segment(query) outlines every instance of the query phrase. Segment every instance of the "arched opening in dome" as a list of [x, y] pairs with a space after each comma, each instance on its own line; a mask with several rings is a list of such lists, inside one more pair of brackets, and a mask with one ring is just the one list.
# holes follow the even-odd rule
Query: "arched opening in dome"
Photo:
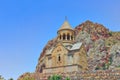
[[60, 38], [61, 41], [61, 34], [59, 38]]
[[65, 40], [66, 36], [64, 32], [63, 36], [63, 40]]
[[71, 40], [73, 40], [73, 36], [71, 36]]
[[67, 40], [70, 40], [70, 34], [68, 32], [67, 36]]

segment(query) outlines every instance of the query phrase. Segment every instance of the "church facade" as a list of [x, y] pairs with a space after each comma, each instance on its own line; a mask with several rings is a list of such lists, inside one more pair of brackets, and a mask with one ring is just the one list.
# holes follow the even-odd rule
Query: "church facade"
[[70, 72], [76, 71], [87, 70], [88, 68], [87, 58], [87, 54], [84, 46], [81, 42], [75, 42], [75, 33], [71, 26], [70, 25], [66, 19], [60, 28], [57, 32], [58, 36], [57, 34], [57, 42], [55, 46], [51, 46], [51, 48], [50, 48], [46, 51], [44, 56], [41, 58], [40, 59], [40, 65], [38, 69], [37, 67], [37, 71], [39, 71], [41, 73], [55, 73]]

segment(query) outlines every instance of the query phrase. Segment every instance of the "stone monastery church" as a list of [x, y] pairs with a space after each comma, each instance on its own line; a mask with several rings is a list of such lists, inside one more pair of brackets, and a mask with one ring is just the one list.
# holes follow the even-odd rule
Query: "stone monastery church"
[[70, 25], [66, 19], [60, 28], [57, 32], [57, 42], [55, 46], [51, 46], [50, 49], [46, 50], [45, 55], [41, 58], [40, 58], [39, 62], [39, 66], [36, 67], [36, 71], [42, 73], [58, 73], [71, 72], [76, 71], [87, 70], [88, 68], [87, 58], [86, 53], [87, 55], [84, 45], [80, 42], [75, 42], [75, 33], [71, 26]]

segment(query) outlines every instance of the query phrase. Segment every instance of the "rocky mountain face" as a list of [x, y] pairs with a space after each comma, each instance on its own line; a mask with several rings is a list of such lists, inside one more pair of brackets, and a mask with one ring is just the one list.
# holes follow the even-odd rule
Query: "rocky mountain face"
[[[87, 53], [87, 57], [89, 66], [89, 70], [91, 71], [98, 70], [104, 70], [114, 68], [119, 68], [120, 66], [120, 60], [119, 62], [120, 56], [120, 32], [113, 32], [108, 30], [110, 29], [106, 29], [103, 25], [96, 23], [94, 23], [90, 21], [87, 21], [81, 24], [76, 27], [75, 26], [74, 32], [75, 30], [75, 42], [82, 42], [86, 48]], [[43, 51], [40, 56], [38, 62], [38, 64], [36, 68], [36, 73], [40, 65], [40, 59], [44, 56], [46, 51], [56, 44], [57, 40], [56, 38], [54, 39], [49, 41], [43, 50]]]
[[89, 69], [90, 71], [99, 70], [104, 70], [113, 68], [117, 68], [120, 67], [120, 61], [119, 63], [120, 55], [120, 32], [112, 32], [107, 29], [102, 25], [97, 23], [94, 23], [90, 21], [87, 21], [81, 24], [76, 27], [75, 28], [76, 37], [76, 41], [81, 42], [85, 45], [87, 52], [88, 59]]

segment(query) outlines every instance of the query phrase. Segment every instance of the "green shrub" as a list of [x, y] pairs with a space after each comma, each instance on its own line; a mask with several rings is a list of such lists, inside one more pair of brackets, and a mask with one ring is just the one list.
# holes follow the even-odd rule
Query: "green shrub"
[[109, 32], [109, 35], [112, 36], [112, 32]]
[[50, 77], [49, 76], [48, 80], [62, 80], [62, 77], [59, 75], [54, 75]]
[[68, 77], [64, 80], [70, 80], [70, 78]]
[[13, 78], [8, 79], [11, 80], [13, 80]]

